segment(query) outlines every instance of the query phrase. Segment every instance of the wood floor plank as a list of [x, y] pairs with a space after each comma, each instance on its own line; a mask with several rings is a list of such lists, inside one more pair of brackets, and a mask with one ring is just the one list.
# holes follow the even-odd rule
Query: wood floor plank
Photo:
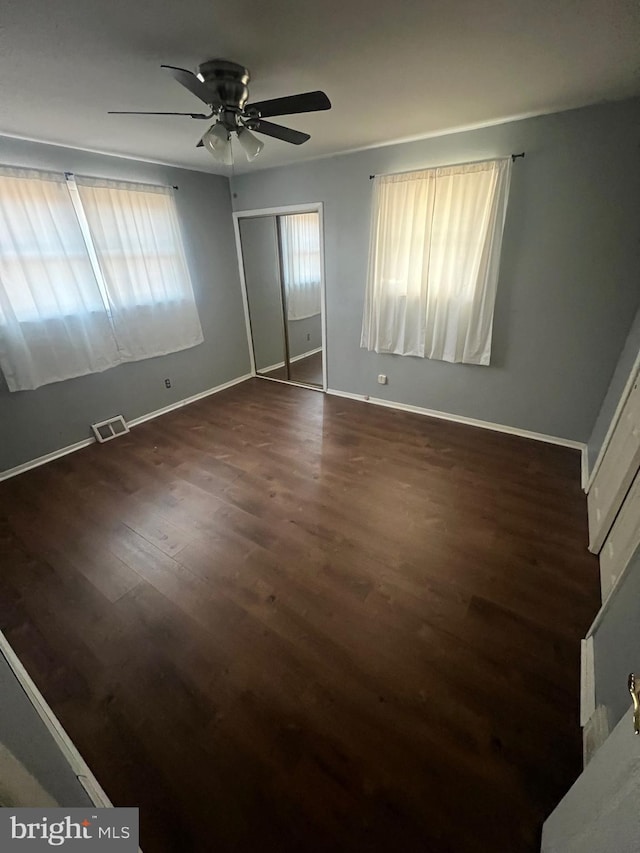
[[146, 853], [293, 851], [473, 853], [538, 851], [541, 823], [580, 771], [581, 747], [578, 713], [580, 641], [599, 604], [598, 563], [587, 551], [586, 500], [580, 488], [579, 452], [256, 379], [152, 421], [106, 445], [96, 445], [0, 484], [0, 626], [114, 802], [141, 807], [141, 844]]

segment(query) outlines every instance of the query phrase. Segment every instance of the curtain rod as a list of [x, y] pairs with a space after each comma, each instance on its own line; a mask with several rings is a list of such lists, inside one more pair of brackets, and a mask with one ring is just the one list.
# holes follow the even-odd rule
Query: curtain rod
[[[387, 176], [395, 174], [408, 174], [414, 171], [423, 171], [420, 169], [412, 169], [404, 172], [392, 173], [387, 173], [380, 175], [370, 174], [369, 177], [370, 181], [376, 177], [380, 177]], [[489, 160], [482, 160], [478, 161], [471, 161], [470, 163], [458, 164], [448, 164], [441, 166], [432, 168], [448, 168], [452, 165], [471, 165], [472, 163], [476, 163], [489, 162]], [[518, 154], [510, 154], [513, 163], [517, 159], [524, 158], [526, 151]]]
[[[63, 176], [67, 179], [67, 176], [75, 176], [77, 173], [70, 171], [62, 171], [55, 168], [47, 168], [12, 164], [0, 163], [0, 169], [11, 169], [19, 171], [33, 172], [51, 175]], [[102, 176], [84, 176], [102, 180], [112, 180], [117, 182], [153, 186], [165, 189], [170, 188], [176, 190], [180, 189], [178, 185], [167, 185], [155, 184], [151, 182], [134, 181], [111, 178], [105, 178]]]
[[[133, 181], [125, 179], [107, 178], [101, 176], [81, 175], [78, 177], [85, 177], [97, 180], [112, 181], [116, 183], [125, 183], [142, 186], [150, 186], [165, 189], [170, 188], [176, 190], [180, 189], [178, 185], [172, 185], [154, 184], [153, 182]], [[76, 178], [77, 173], [70, 171], [65, 171], [64, 174], [65, 178], [71, 177]]]

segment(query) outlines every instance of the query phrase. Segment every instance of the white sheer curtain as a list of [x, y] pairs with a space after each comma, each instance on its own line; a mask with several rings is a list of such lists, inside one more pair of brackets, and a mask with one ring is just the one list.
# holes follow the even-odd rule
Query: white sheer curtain
[[195, 346], [204, 341], [181, 239], [173, 195], [170, 189], [156, 186], [115, 182], [77, 176], [75, 180], [81, 203], [104, 282], [111, 318], [123, 361], [161, 355]]
[[511, 158], [380, 177], [375, 178], [369, 261], [361, 346], [370, 350], [484, 365], [490, 364], [492, 324], [503, 230], [510, 182]]
[[107, 369], [120, 362], [118, 349], [63, 175], [2, 167], [0, 171], [0, 365], [10, 391], [34, 389], [44, 384]]
[[281, 245], [281, 258], [287, 305], [287, 315], [289, 320], [299, 320], [319, 314], [321, 310], [321, 273], [320, 250], [320, 230], [318, 213], [309, 213], [279, 216]]

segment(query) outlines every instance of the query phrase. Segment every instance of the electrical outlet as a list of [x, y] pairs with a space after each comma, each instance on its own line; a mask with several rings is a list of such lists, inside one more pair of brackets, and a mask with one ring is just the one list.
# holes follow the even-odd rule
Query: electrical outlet
[[165, 378], [164, 382], [165, 386], [167, 389], [171, 388], [171, 381], [169, 378]]
[[378, 383], [383, 385], [387, 384], [388, 380], [387, 375], [383, 374], [379, 374], [377, 379]]
[[309, 343], [310, 339], [310, 333], [307, 333], [307, 340]]

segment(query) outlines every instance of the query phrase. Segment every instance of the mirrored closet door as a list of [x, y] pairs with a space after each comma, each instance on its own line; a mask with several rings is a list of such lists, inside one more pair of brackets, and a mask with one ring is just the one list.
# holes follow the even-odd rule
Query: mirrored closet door
[[256, 373], [266, 378], [292, 382], [318, 388], [325, 388], [322, 315], [323, 305], [321, 218], [317, 210], [273, 214], [247, 213], [237, 214], [241, 270], [243, 277]]

